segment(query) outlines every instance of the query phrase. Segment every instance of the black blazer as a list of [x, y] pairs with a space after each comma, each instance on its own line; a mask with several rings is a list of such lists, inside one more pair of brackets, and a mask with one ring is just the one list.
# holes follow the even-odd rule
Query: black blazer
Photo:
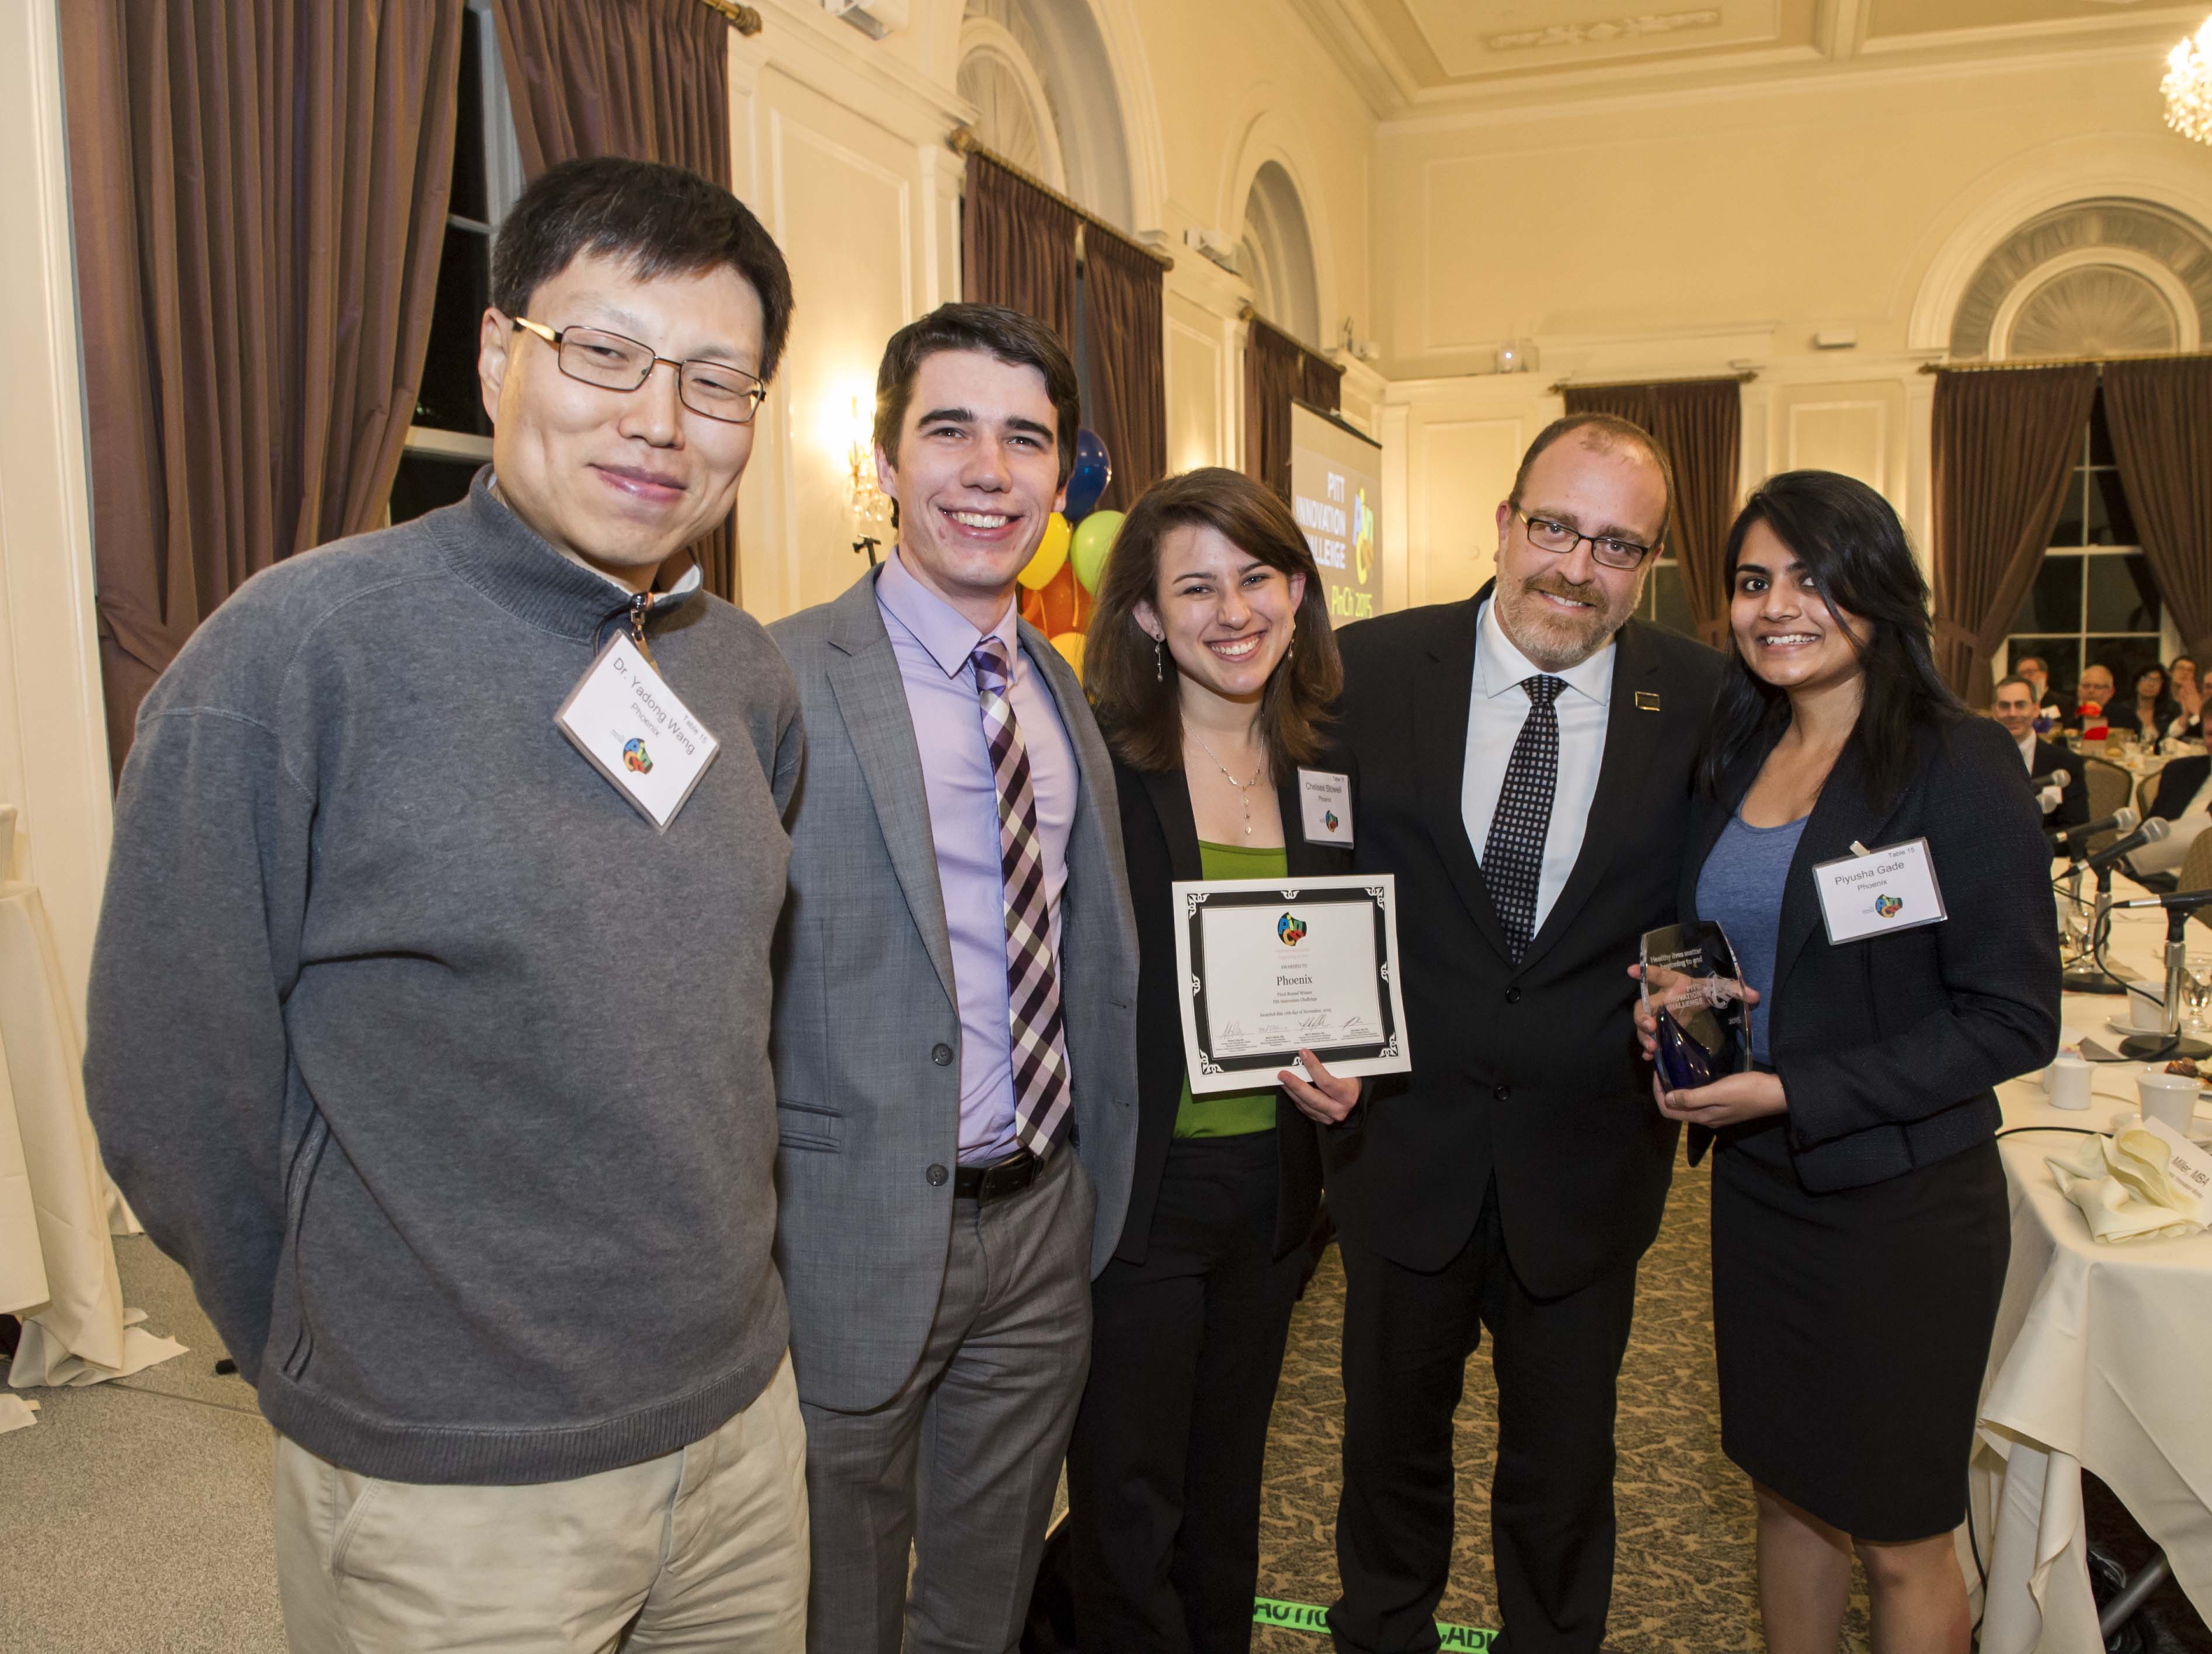
[[[2059, 1043], [2061, 972], [2049, 874], [2050, 853], [2032, 797], [2021, 787], [2019, 749], [2000, 726], [1968, 717], [1945, 732], [1923, 732], [1917, 769], [1893, 803], [1870, 800], [1855, 749], [1839, 758], [1802, 832], [1785, 882], [1769, 1013], [1769, 1050], [1790, 1101], [1784, 1138], [1803, 1188], [1816, 1194], [1875, 1183], [1971, 1148], [1991, 1137], [2001, 1118], [1994, 1085], [2048, 1063]], [[1855, 841], [1874, 848], [1925, 836], [1948, 917], [1942, 922], [1837, 945], [1828, 941], [1811, 867], [1847, 854]], [[1680, 907], [1686, 920], [1696, 917], [1696, 885], [1708, 855], [1765, 759], [1764, 747], [1731, 768], [1717, 800], [1700, 797], [1690, 853], [1681, 862]], [[1689, 1147], [1693, 1164], [1712, 1134], [1693, 1127]]]
[[2045, 775], [2063, 769], [2071, 775], [2055, 812], [2040, 818], [2047, 828], [2063, 830], [2086, 824], [2090, 818], [2090, 803], [2087, 781], [2086, 761], [2063, 746], [2039, 739], [2034, 744], [2031, 775]]
[[[1124, 847], [1139, 946], [1139, 970], [1136, 1006], [1139, 1120], [1133, 1183], [1125, 1224], [1114, 1256], [1130, 1264], [1143, 1263], [1186, 1073], [1177, 990], [1171, 882], [1205, 877], [1186, 775], [1181, 768], [1162, 773], [1137, 771], [1116, 757], [1115, 768]], [[1322, 1183], [1316, 1127], [1279, 1091], [1277, 1120], [1280, 1171], [1273, 1250], [1279, 1258], [1307, 1241], [1318, 1207]], [[1336, 845], [1308, 845], [1304, 839], [1296, 772], [1278, 782], [1289, 876], [1336, 875], [1352, 872], [1352, 852]], [[1332, 744], [1305, 768], [1350, 776], [1355, 840], [1359, 829], [1358, 778], [1351, 753]]]
[[1635, 987], [1628, 975], [1643, 930], [1672, 922], [1688, 819], [1691, 767], [1719, 678], [1720, 655], [1698, 642], [1632, 621], [1619, 633], [1607, 744], [1582, 850], [1570, 878], [1518, 966], [1512, 964], [1462, 815], [1462, 789], [1479, 611], [1490, 587], [1473, 599], [1359, 622], [1338, 634], [1347, 675], [1339, 736], [1360, 756], [1363, 812], [1353, 858], [1358, 870], [1395, 873], [1411, 1073], [1375, 1079], [1352, 1122], [1322, 1137], [1330, 1210], [1346, 1237], [1414, 1270], [1440, 1269], [1472, 1235], [1494, 1172], [1508, 1251], [1519, 1278], [1537, 1296], [1565, 1295], [1638, 1258], [1657, 1233], [1678, 1134], [1654, 1107], [1632, 1019]]
[[2170, 761], [2159, 774], [2159, 787], [2148, 814], [2171, 821], [2179, 820], [2212, 770], [2212, 755], [2187, 757]]

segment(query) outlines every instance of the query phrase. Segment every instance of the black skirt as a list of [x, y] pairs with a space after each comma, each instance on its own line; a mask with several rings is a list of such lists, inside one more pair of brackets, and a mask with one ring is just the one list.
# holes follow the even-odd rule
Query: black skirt
[[1881, 1542], [1914, 1541], [1951, 1531], [1964, 1519], [1977, 1408], [2009, 1254], [2009, 1202], [2000, 1155], [1994, 1140], [1875, 1185], [1821, 1195], [1807, 1194], [1785, 1160], [1726, 1143], [1714, 1159], [1712, 1209], [1714, 1313], [1724, 1452], [1757, 1481], [1852, 1537]]

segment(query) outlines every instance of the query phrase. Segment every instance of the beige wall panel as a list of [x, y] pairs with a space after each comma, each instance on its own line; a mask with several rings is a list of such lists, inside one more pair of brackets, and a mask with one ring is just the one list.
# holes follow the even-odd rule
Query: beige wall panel
[[772, 228], [790, 264], [796, 299], [789, 345], [749, 472], [744, 546], [746, 607], [765, 620], [836, 597], [866, 565], [851, 549], [854, 531], [848, 506], [848, 445], [864, 434], [872, 408], [875, 374], [885, 340], [915, 313], [918, 212], [935, 207], [913, 149], [769, 70], [762, 82], [762, 185]]
[[1534, 432], [1522, 418], [1436, 421], [1414, 426], [1413, 520], [1419, 526], [1408, 548], [1410, 599], [1416, 604], [1451, 601], [1471, 595], [1494, 574], [1496, 535], [1493, 516], [1498, 503], [1508, 495], [1528, 436]]
[[1773, 391], [1768, 471], [1807, 468], [1832, 470], [1859, 479], [1883, 494], [1903, 514], [1911, 509], [1910, 486], [1905, 456], [1906, 427], [1905, 386], [1899, 378], [1856, 382], [1779, 386]]
[[1198, 326], [1171, 313], [1166, 319], [1166, 384], [1168, 404], [1167, 465], [1170, 474], [1199, 467], [1231, 463], [1220, 447], [1223, 425], [1221, 377], [1224, 351], [1218, 325]]

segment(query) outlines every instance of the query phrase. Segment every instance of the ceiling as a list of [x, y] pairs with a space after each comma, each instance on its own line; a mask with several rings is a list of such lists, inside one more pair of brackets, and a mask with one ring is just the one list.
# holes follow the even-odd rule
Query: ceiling
[[2181, 37], [2200, 21], [2208, 0], [2178, 5], [2171, 0], [1293, 0], [1382, 114], [1540, 96], [1614, 93], [1691, 80], [1735, 80], [1917, 60], [1962, 59], [2027, 50]]

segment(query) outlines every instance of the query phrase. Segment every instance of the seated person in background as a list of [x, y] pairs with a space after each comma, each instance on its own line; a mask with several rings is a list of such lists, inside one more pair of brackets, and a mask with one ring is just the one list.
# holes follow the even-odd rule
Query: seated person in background
[[2212, 824], [2212, 757], [2196, 756], [2172, 760], [2160, 774], [2156, 797], [2148, 813], [2172, 823], [2168, 836], [2161, 842], [2146, 845], [2129, 855], [2126, 865], [2137, 874], [2166, 873], [2179, 869], [2197, 838]]
[[2131, 700], [2117, 709], [2111, 721], [2114, 729], [2125, 727], [2147, 745], [2154, 745], [2162, 738], [2168, 724], [2176, 717], [2179, 710], [2166, 691], [2166, 676], [2164, 667], [2154, 661], [2139, 669], [2135, 677]]
[[2069, 726], [2086, 733], [2106, 727], [2117, 680], [2112, 668], [2102, 663], [2094, 663], [2083, 669], [2076, 689], [2075, 706], [2068, 719]]
[[2175, 715], [2166, 725], [2166, 733], [2170, 739], [2203, 740], [2203, 695], [2197, 664], [2191, 656], [2179, 655], [2167, 666], [2168, 692], [2176, 707]]
[[2034, 723], [2039, 734], [2046, 734], [2057, 728], [2063, 721], [2066, 709], [2050, 684], [2048, 664], [2040, 655], [2023, 655], [2014, 663], [2013, 671], [2031, 685], [2035, 709]]
[[1991, 714], [2014, 739], [2030, 776], [2043, 775], [2063, 769], [2070, 775], [2064, 788], [2048, 784], [2039, 790], [2038, 798], [2046, 826], [2063, 829], [2084, 824], [2089, 820], [2090, 806], [2084, 762], [2063, 747], [2039, 739], [2034, 731], [2037, 711], [2033, 686], [2024, 676], [2013, 676], [2002, 680], [1994, 689]]

